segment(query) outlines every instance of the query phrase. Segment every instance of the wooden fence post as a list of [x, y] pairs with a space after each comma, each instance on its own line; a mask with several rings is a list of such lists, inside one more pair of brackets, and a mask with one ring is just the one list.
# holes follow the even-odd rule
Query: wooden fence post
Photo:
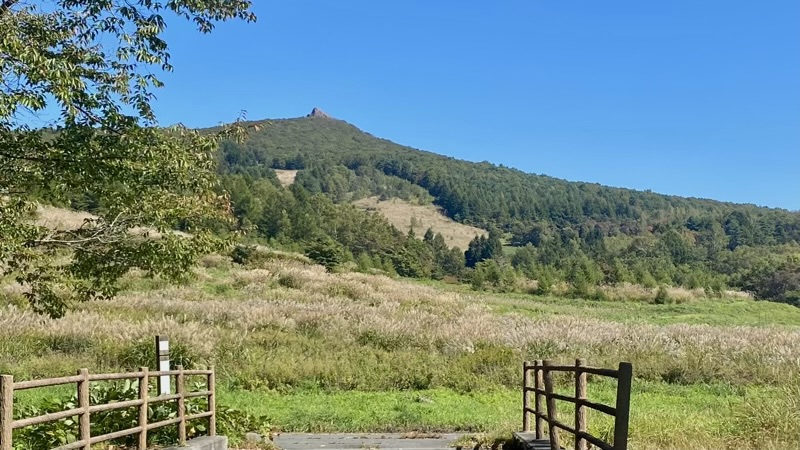
[[216, 402], [215, 379], [215, 369], [213, 365], [210, 368], [210, 372], [207, 383], [208, 385], [207, 390], [211, 392], [208, 398], [208, 406], [209, 410], [212, 414], [209, 418], [209, 436], [216, 436]]
[[528, 388], [530, 385], [530, 372], [528, 362], [524, 360], [523, 365], [523, 375], [522, 379], [523, 393], [523, 407], [522, 411], [523, 417], [523, 432], [527, 432], [530, 431], [530, 417], [528, 411], [530, 407], [529, 394]]
[[[540, 415], [544, 413], [543, 396], [540, 392], [535, 392], [535, 410], [536, 414], [535, 423], [535, 435], [536, 439], [543, 439], [544, 435], [544, 422]], [[543, 360], [536, 360], [534, 363], [534, 368], [535, 388], [538, 390], [543, 390], [544, 386], [542, 368]]]
[[[576, 359], [575, 396], [576, 400], [575, 417], [575, 428], [578, 433], [587, 432], [587, 425], [586, 408], [577, 401], [587, 399], [587, 374], [580, 369], [586, 366], [586, 359]], [[576, 435], [575, 442], [575, 450], [587, 450], [587, 441], [578, 435]]]
[[179, 433], [179, 446], [185, 446], [187, 437], [186, 436], [185, 401], [184, 370], [182, 365], [177, 366], [178, 373], [176, 377], [176, 392], [179, 396], [177, 400], [178, 416], [180, 420], [178, 429]]
[[554, 384], [552, 374], [548, 368], [553, 363], [549, 360], [543, 360], [544, 370], [544, 380], [547, 405], [547, 414], [549, 421], [548, 426], [550, 444], [552, 450], [556, 450], [560, 449], [559, 429], [553, 424], [553, 421], [557, 420], [557, 407], [555, 398], [550, 395], [554, 393]]
[[79, 408], [83, 410], [79, 418], [79, 439], [83, 444], [82, 446], [83, 450], [91, 450], [90, 437], [91, 439], [90, 424], [90, 414], [89, 410], [90, 406], [90, 385], [88, 369], [84, 368], [77, 371], [81, 379], [78, 383], [78, 396]]
[[148, 367], [142, 367], [139, 369], [143, 376], [139, 380], [139, 399], [143, 401], [139, 408], [138, 423], [140, 430], [138, 437], [138, 450], [147, 450], [147, 430], [148, 416], [149, 382]]
[[625, 362], [620, 362], [618, 370], [618, 381], [616, 403], [616, 415], [614, 431], [614, 450], [627, 450], [630, 407], [630, 400], [632, 377], [632, 364]]
[[0, 450], [12, 450], [13, 416], [13, 376], [9, 375], [2, 375], [0, 379]]

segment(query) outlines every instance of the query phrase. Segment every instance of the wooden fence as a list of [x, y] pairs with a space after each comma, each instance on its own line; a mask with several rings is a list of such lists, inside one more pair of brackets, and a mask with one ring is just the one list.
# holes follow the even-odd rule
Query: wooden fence
[[[560, 449], [559, 429], [575, 435], [575, 450], [586, 450], [589, 443], [603, 450], [627, 450], [632, 368], [631, 363], [621, 362], [617, 370], [587, 367], [584, 359], [578, 359], [574, 366], [555, 366], [549, 360], [529, 362], [523, 364], [523, 432], [530, 432], [530, 414], [535, 415], [535, 439], [542, 440], [545, 434], [544, 424], [548, 423], [550, 449]], [[589, 401], [587, 397], [587, 374], [618, 379], [615, 407]], [[590, 434], [587, 430], [587, 407], [614, 417], [614, 430], [613, 445], [606, 442]], [[558, 394], [554, 391], [553, 372], [575, 373], [575, 395], [571, 396]], [[556, 400], [569, 402], [575, 404], [575, 415], [574, 428], [558, 421]], [[531, 409], [529, 393], [535, 393], [534, 407]]]
[[[164, 371], [150, 371], [145, 367], [140, 368], [140, 372], [101, 374], [89, 374], [88, 369], [80, 369], [75, 376], [58, 378], [15, 382], [11, 375], [2, 375], [0, 382], [0, 450], [12, 450], [12, 436], [13, 430], [59, 420], [75, 416], [79, 417], [79, 440], [53, 450], [64, 450], [77, 449], [90, 450], [91, 445], [138, 433], [138, 449], [147, 449], [147, 435], [148, 431], [174, 424], [178, 425], [179, 444], [184, 445], [186, 441], [186, 425], [187, 421], [208, 417], [209, 423], [208, 431], [211, 436], [216, 435], [215, 394], [215, 373], [213, 367], [209, 370], [185, 370], [179, 365], [176, 370]], [[78, 396], [78, 408], [13, 421], [14, 391], [69, 384], [76, 384]], [[95, 405], [90, 405], [90, 383], [96, 381], [127, 380], [138, 379], [138, 399]], [[91, 436], [90, 426], [92, 413], [138, 407], [138, 426], [98, 436]], [[176, 400], [178, 417], [153, 423], [148, 423], [148, 405]], [[175, 394], [166, 394], [153, 397], [149, 397], [149, 383], [150, 377], [166, 376], [175, 377]], [[207, 407], [205, 412], [190, 415], [186, 415], [185, 400], [199, 397], [207, 397]], [[187, 392], [185, 384], [187, 376], [206, 376], [206, 391]]]

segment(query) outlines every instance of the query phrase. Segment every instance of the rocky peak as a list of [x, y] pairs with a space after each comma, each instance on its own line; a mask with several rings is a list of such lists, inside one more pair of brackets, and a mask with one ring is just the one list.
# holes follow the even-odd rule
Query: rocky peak
[[330, 118], [332, 117], [320, 109], [315, 107], [310, 114], [307, 115], [307, 117], [317, 117], [326, 118]]

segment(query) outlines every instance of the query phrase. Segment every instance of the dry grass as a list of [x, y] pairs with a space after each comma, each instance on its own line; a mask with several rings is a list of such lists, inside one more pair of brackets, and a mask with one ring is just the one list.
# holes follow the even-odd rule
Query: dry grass
[[55, 230], [74, 230], [80, 228], [87, 221], [98, 218], [92, 214], [44, 205], [37, 206], [37, 216], [35, 223], [40, 226]]
[[[657, 294], [659, 288], [649, 288], [634, 284], [628, 283], [622, 283], [617, 285], [603, 285], [592, 288], [602, 293], [602, 298], [612, 301], [628, 301], [632, 300], [647, 301], [653, 301]], [[665, 288], [670, 302], [677, 303], [682, 303], [690, 301], [703, 301], [709, 299], [709, 294], [702, 288], [689, 289], [679, 286], [670, 286]], [[727, 290], [721, 293], [723, 297], [731, 299], [748, 300], [754, 299], [752, 295], [741, 291]], [[559, 295], [567, 295], [570, 289], [570, 285], [562, 282], [553, 286], [553, 293]], [[529, 286], [526, 288], [531, 289], [535, 287], [536, 282], [528, 282]]]
[[[621, 359], [633, 362], [637, 379], [670, 389], [675, 384], [734, 386], [724, 389], [760, 389], [765, 384], [782, 385], [800, 376], [800, 327], [755, 327], [621, 322], [595, 317], [560, 314], [526, 314], [512, 310], [501, 313], [492, 309], [513, 300], [537, 308], [536, 299], [450, 291], [382, 276], [355, 273], [331, 274], [321, 267], [288, 258], [266, 259], [258, 268], [246, 269], [218, 257], [206, 257], [196, 282], [189, 286], [153, 285], [138, 272], [127, 275], [128, 290], [113, 300], [87, 302], [61, 320], [44, 319], [12, 303], [0, 304], [0, 371], [8, 370], [21, 377], [62, 375], [81, 366], [114, 371], [124, 355], [136, 355], [131, 342], [148, 342], [154, 334], [168, 334], [175, 344], [185, 347], [193, 361], [217, 364], [222, 385], [238, 389], [322, 388], [337, 391], [447, 388], [462, 392], [494, 388], [518, 389], [520, 360], [546, 357], [563, 362], [584, 356], [595, 366], [614, 367]], [[699, 437], [709, 433], [709, 443], [733, 439], [734, 432], [722, 427], [713, 435], [701, 424], [676, 441], [657, 416], [637, 419], [638, 449], [665, 448], [664, 442], [679, 442], [673, 448], [703, 448]], [[787, 408], [766, 409], [756, 400], [742, 412], [741, 423], [778, 433], [796, 428], [781, 421]], [[19, 287], [3, 287], [0, 295], [19, 296]], [[649, 395], [646, 389], [638, 394], [643, 400]]]
[[290, 170], [274, 169], [278, 179], [283, 187], [287, 187], [293, 184], [295, 180], [298, 170]]
[[[234, 272], [229, 280], [244, 296], [240, 301], [200, 297], [191, 288], [175, 288], [145, 295], [137, 293], [120, 297], [115, 303], [159, 317], [188, 316], [183, 326], [195, 322], [238, 330], [244, 333], [266, 328], [276, 328], [289, 331], [311, 328], [353, 344], [366, 334], [403, 342], [406, 346], [450, 352], [474, 352], [479, 345], [489, 343], [525, 352], [532, 348], [564, 356], [590, 355], [595, 364], [613, 365], [620, 360], [633, 360], [640, 376], [655, 379], [669, 377], [702, 379], [748, 372], [747, 368], [756, 365], [764, 367], [766, 372], [751, 375], [761, 381], [777, 381], [792, 374], [800, 375], [800, 330], [765, 327], [722, 327], [703, 325], [672, 325], [628, 324], [565, 316], [525, 317], [515, 314], [497, 315], [484, 303], [488, 298], [442, 291], [385, 277], [360, 274], [329, 275], [322, 267], [303, 265], [289, 261], [276, 261], [262, 269]], [[18, 315], [3, 321], [16, 329], [28, 323]]]
[[262, 268], [250, 270], [234, 269], [216, 282], [213, 293], [203, 292], [194, 287], [171, 287], [149, 292], [130, 292], [110, 301], [89, 302], [62, 320], [47, 320], [10, 306], [0, 310], [0, 334], [8, 338], [16, 334], [43, 333], [49, 336], [91, 337], [120, 342], [153, 334], [164, 328], [187, 344], [201, 337], [198, 352], [210, 356], [221, 333], [242, 336], [265, 329], [277, 329], [290, 333], [312, 329], [335, 340], [355, 344], [372, 335], [382, 342], [399, 342], [405, 347], [450, 354], [471, 353], [486, 343], [512, 349], [521, 355], [571, 358], [588, 355], [595, 364], [614, 366], [620, 360], [633, 361], [640, 377], [655, 380], [668, 379], [681, 382], [722, 380], [772, 382], [800, 374], [800, 330], [783, 327], [712, 326], [679, 324], [663, 326], [640, 323], [622, 323], [562, 315], [530, 316], [494, 313], [490, 307], [493, 297], [451, 292], [386, 277], [353, 273], [329, 274], [321, 267], [288, 260], [266, 261]]
[[[34, 221], [35, 224], [52, 230], [68, 231], [69, 230], [76, 230], [85, 225], [87, 221], [95, 221], [99, 217], [86, 212], [77, 211], [41, 204], [37, 206], [36, 217]], [[144, 227], [133, 227], [128, 231], [131, 235], [144, 236], [151, 239], [160, 239], [163, 235], [152, 228]], [[183, 237], [191, 237], [191, 234], [176, 230], [172, 230], [168, 233]]]
[[392, 199], [381, 202], [376, 196], [355, 201], [354, 205], [369, 211], [377, 211], [386, 217], [390, 223], [400, 230], [407, 231], [412, 227], [420, 239], [428, 228], [432, 228], [434, 232], [442, 233], [448, 246], [466, 249], [470, 241], [476, 236], [489, 234], [484, 230], [456, 222], [443, 215], [435, 205], [416, 205], [400, 199]]

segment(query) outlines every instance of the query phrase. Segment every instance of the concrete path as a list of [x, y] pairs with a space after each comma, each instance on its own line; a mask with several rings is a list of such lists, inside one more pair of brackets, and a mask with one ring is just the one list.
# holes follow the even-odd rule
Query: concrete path
[[273, 442], [283, 450], [454, 450], [452, 443], [462, 436], [462, 433], [444, 433], [440, 434], [432, 433], [425, 434], [404, 433], [360, 434], [356, 433], [326, 434], [285, 433], [274, 437]]

